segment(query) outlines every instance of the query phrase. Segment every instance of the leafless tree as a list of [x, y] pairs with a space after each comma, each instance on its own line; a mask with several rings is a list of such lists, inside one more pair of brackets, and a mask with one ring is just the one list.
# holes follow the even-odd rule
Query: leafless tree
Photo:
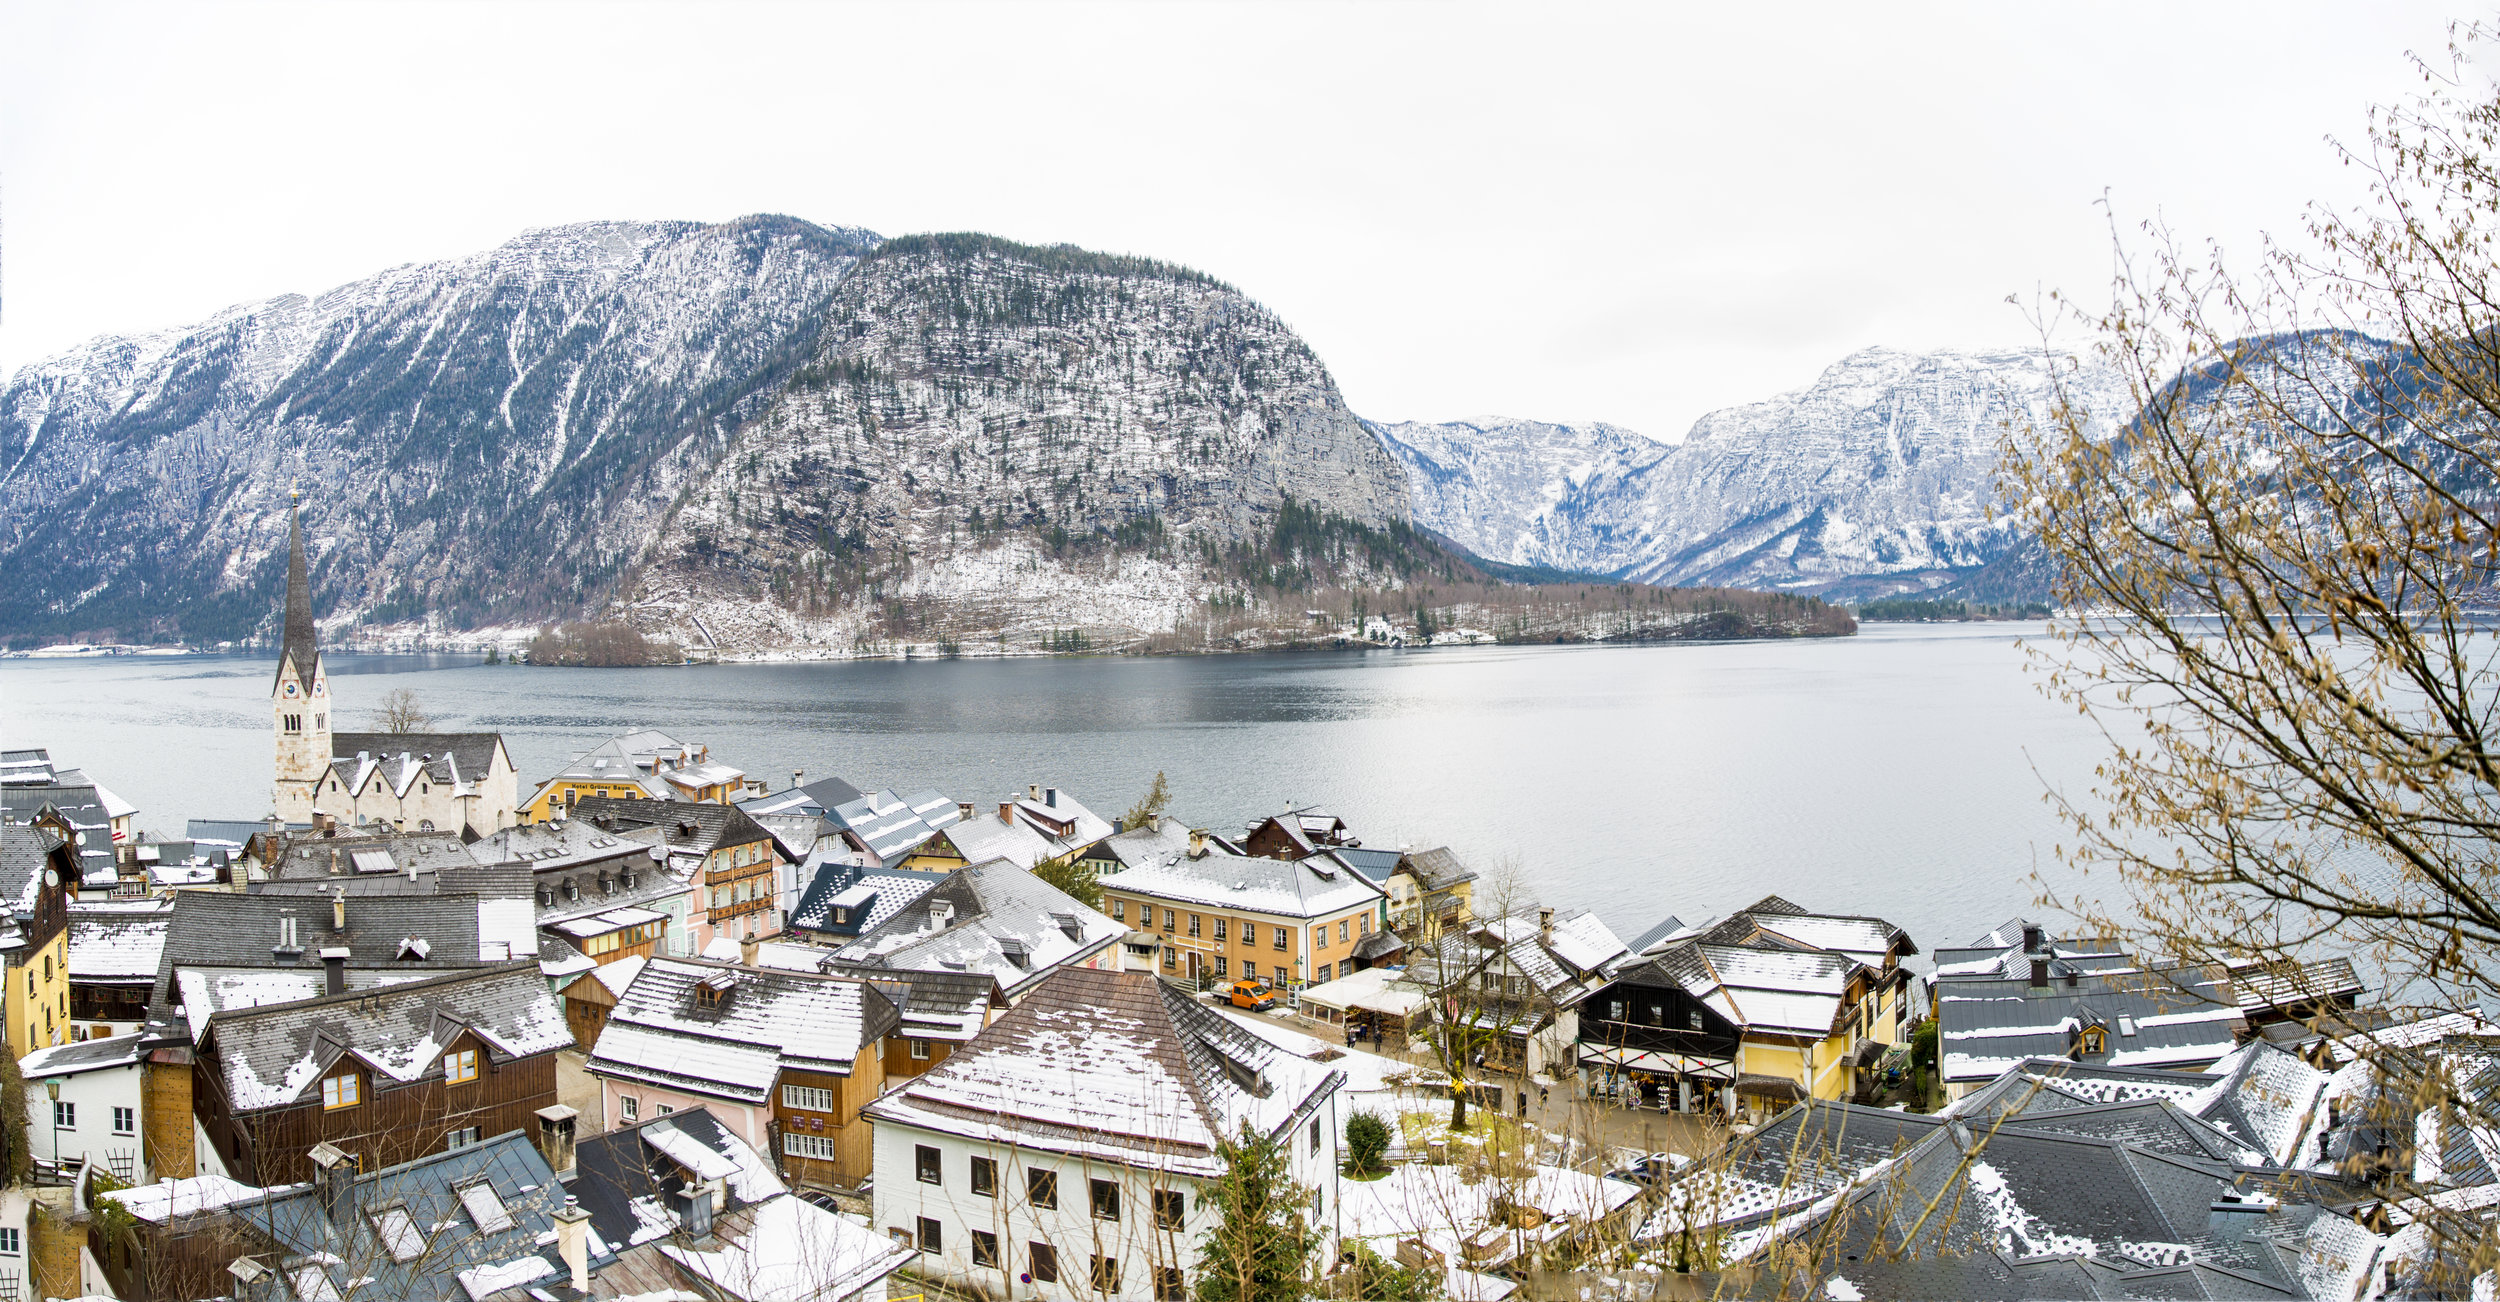
[[[2047, 324], [2080, 318], [2098, 333], [2097, 359], [2126, 380], [2128, 410], [2095, 412], [2072, 383], [2045, 420], [2010, 437], [2007, 494], [2046, 546], [2064, 616], [2036, 653], [2050, 694], [2096, 720], [2111, 743], [2090, 798], [2057, 796], [2076, 836], [2061, 852], [2072, 866], [2116, 876], [2115, 896], [2054, 898], [2108, 933], [2147, 936], [2152, 952], [2294, 973], [2320, 949], [2351, 954], [2376, 970], [2398, 1008], [2463, 1007], [2500, 988], [2500, 758], [2492, 729], [2500, 682], [2486, 619], [2500, 570], [2500, 290], [2491, 250], [2500, 232], [2500, 101], [2470, 65], [2492, 30], [2463, 27], [2442, 59], [2421, 61], [2422, 96], [2373, 113], [2365, 141], [2336, 151], [2368, 184], [2367, 199], [2347, 210], [2313, 205], [2301, 237], [2272, 242], [2246, 267], [2185, 247], [2157, 223], [2121, 255], [2112, 307], [2098, 315], [2053, 305]], [[2441, 1064], [2348, 1034], [2330, 1011], [2319, 1028], [2374, 1057], [2413, 1110], [2466, 1106]], [[2412, 1162], [2399, 1157], [2377, 1170], [2399, 1187]]]
[[417, 693], [410, 688], [395, 688], [385, 694], [370, 714], [375, 731], [391, 733], [419, 733], [431, 730], [435, 721], [423, 706]]

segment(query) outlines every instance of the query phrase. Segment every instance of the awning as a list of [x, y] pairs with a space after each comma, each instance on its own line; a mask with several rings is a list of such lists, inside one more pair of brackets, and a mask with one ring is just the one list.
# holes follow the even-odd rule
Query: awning
[[1807, 1096], [1803, 1088], [1796, 1082], [1784, 1077], [1747, 1073], [1738, 1077], [1735, 1088], [1739, 1097], [1749, 1097], [1781, 1102], [1803, 1102]]

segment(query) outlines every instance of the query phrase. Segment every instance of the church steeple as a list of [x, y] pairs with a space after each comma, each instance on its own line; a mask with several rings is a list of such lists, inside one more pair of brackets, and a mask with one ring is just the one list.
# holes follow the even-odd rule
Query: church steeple
[[282, 677], [291, 669], [298, 680], [299, 688], [306, 696], [310, 695], [318, 664], [316, 629], [310, 596], [299, 504], [290, 504], [290, 552], [280, 669]]
[[322, 666], [310, 594], [299, 505], [291, 505], [288, 583], [280, 659], [272, 691], [275, 750], [273, 810], [288, 823], [308, 823], [333, 757], [326, 675]]

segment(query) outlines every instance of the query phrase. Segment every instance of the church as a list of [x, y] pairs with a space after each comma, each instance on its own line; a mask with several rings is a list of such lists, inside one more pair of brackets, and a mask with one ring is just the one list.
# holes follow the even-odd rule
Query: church
[[517, 823], [518, 777], [499, 733], [390, 733], [338, 731], [334, 727], [334, 707], [316, 638], [299, 509], [291, 512], [290, 552], [281, 657], [272, 691], [276, 755], [273, 813], [288, 824], [313, 824], [323, 815], [345, 826], [379, 824], [405, 832], [458, 832], [468, 841], [488, 836]]

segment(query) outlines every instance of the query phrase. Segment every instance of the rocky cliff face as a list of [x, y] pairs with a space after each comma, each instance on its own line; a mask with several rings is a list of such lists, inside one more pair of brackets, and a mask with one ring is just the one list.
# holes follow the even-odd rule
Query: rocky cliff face
[[[1665, 583], [1693, 583], [1849, 593], [1930, 586], [1985, 565], [2016, 542], [2005, 523], [1989, 520], [1998, 442], [2007, 426], [2046, 416], [2053, 368], [2073, 361], [2019, 351], [1910, 353], [1871, 348], [1837, 362], [1805, 390], [1706, 415], [1677, 446], [1655, 443], [1610, 426], [1569, 427], [1510, 421], [1381, 428], [1382, 435], [1410, 469], [1418, 520], [1496, 558]], [[2124, 388], [2106, 374], [2084, 371], [2071, 376], [2095, 413], [2116, 413], [2126, 405]]]
[[[869, 233], [764, 216], [720, 225], [602, 223], [535, 232], [473, 259], [397, 269], [320, 296], [246, 304], [193, 328], [95, 344], [17, 373], [0, 393], [0, 633], [247, 637], [275, 610], [289, 489], [303, 489], [324, 618], [470, 627], [599, 613], [628, 597], [650, 623], [710, 610], [764, 639], [800, 635], [788, 621], [897, 600], [1110, 592], [1145, 623], [1167, 626], [1207, 595], [1195, 555], [1253, 536], [1288, 496], [1375, 527], [1406, 519], [1402, 474], [1341, 401], [1324, 367], [1279, 321], [1229, 287], [1174, 267], [963, 236], [881, 242]], [[1105, 587], [1100, 566], [1149, 571]]]

